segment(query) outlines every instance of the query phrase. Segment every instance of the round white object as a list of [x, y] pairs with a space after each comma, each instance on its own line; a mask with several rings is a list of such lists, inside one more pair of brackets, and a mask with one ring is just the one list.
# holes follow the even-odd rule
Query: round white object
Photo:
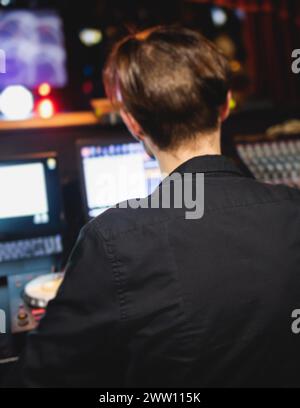
[[17, 85], [13, 86], [10, 86], [4, 89], [0, 96], [0, 111], [3, 113], [4, 117], [10, 120], [20, 120], [28, 118], [32, 112], [34, 105], [34, 99], [32, 93], [28, 89], [23, 86]]
[[39, 308], [46, 308], [49, 302], [54, 299], [61, 284], [63, 280], [64, 273], [52, 273], [50, 274], [41, 276], [33, 280], [26, 285], [24, 291], [24, 298], [27, 304], [32, 307]]

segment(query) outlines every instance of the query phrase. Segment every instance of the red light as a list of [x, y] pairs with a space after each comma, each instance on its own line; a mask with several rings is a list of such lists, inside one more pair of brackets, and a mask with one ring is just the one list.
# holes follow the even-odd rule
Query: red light
[[40, 117], [44, 119], [48, 119], [54, 116], [55, 112], [55, 108], [53, 102], [49, 99], [45, 99], [40, 102], [39, 103], [37, 107], [37, 111]]
[[94, 88], [93, 82], [91, 81], [88, 81], [84, 82], [82, 87], [83, 91], [84, 94], [88, 95], [92, 93]]
[[51, 86], [47, 83], [43, 83], [39, 86], [38, 91], [39, 95], [44, 97], [49, 95], [51, 92]]

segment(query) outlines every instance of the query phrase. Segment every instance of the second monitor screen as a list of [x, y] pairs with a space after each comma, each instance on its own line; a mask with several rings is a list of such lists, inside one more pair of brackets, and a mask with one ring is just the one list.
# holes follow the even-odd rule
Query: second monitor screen
[[84, 190], [89, 218], [96, 217], [110, 207], [125, 200], [136, 198], [142, 198], [152, 193], [161, 181], [161, 174], [157, 162], [149, 157], [140, 143], [124, 143], [122, 144], [114, 144], [107, 146], [85, 146], [81, 147], [81, 157], [84, 180]]

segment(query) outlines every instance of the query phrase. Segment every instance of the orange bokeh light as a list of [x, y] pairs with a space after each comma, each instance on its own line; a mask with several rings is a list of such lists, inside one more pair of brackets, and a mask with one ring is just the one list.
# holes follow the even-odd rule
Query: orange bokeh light
[[54, 116], [55, 112], [55, 110], [54, 103], [49, 99], [44, 99], [39, 103], [37, 107], [37, 111], [39, 116], [44, 119], [48, 119]]
[[47, 83], [43, 83], [39, 86], [38, 91], [39, 95], [44, 97], [49, 95], [51, 92], [51, 86]]

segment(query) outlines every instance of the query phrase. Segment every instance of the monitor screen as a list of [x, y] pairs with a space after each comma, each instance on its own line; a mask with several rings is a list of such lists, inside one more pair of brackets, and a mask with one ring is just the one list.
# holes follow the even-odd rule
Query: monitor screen
[[0, 47], [2, 55], [5, 55], [5, 74], [0, 75], [0, 90], [10, 85], [22, 85], [33, 89], [42, 83], [47, 82], [54, 88], [60, 88], [65, 86], [67, 82], [66, 57], [62, 22], [58, 14], [53, 11], [8, 10], [4, 11], [0, 11]]
[[143, 198], [152, 193], [161, 181], [161, 174], [156, 160], [150, 158], [140, 143], [120, 143], [103, 146], [102, 144], [81, 146], [80, 151], [80, 157], [83, 174], [83, 190], [86, 204], [87, 214], [89, 218], [96, 217], [110, 207], [125, 200], [136, 198]]
[[60, 232], [61, 228], [61, 207], [60, 190], [57, 159], [52, 155], [41, 158], [37, 158], [0, 161], [0, 189], [1, 193], [0, 208], [0, 240], [4, 240], [47, 235]]

